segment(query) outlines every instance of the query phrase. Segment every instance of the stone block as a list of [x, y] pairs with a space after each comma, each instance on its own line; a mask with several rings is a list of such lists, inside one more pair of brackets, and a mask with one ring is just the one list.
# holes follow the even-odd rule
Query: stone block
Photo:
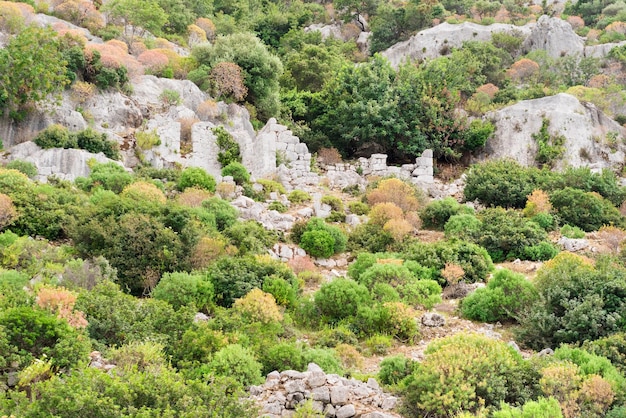
[[413, 177], [424, 176], [432, 176], [433, 172], [432, 168], [423, 167], [418, 165], [412, 173]]
[[393, 396], [389, 396], [383, 400], [381, 407], [384, 410], [391, 410], [395, 408], [397, 404], [398, 400], [398, 398]]
[[306, 144], [304, 143], [299, 143], [295, 145], [295, 152], [303, 155], [308, 153], [308, 148]]
[[434, 177], [431, 175], [421, 175], [416, 178], [416, 181], [421, 183], [428, 184], [433, 184], [434, 182]]
[[336, 418], [350, 418], [355, 416], [356, 414], [356, 409], [354, 405], [350, 404], [341, 407], [337, 409], [335, 414]]
[[307, 380], [308, 385], [312, 388], [316, 388], [325, 384], [326, 382], [326, 376], [324, 372], [311, 372]]
[[422, 156], [422, 157], [427, 158], [433, 158], [433, 153], [432, 149], [427, 149], [423, 151]]
[[341, 386], [332, 387], [330, 391], [331, 403], [336, 406], [339, 405], [344, 405], [348, 403], [349, 399], [349, 388]]
[[372, 378], [368, 378], [367, 384], [367, 388], [368, 387], [374, 390], [379, 390], [380, 388], [379, 384], [376, 379]]
[[320, 401], [325, 403], [329, 403], [331, 399], [330, 396], [330, 392], [329, 388], [325, 387], [317, 387], [313, 389], [312, 388], [311, 395], [313, 400], [316, 401]]

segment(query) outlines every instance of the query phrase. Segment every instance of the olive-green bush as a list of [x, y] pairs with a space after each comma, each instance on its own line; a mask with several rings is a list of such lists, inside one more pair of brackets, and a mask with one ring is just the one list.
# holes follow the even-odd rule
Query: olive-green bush
[[323, 316], [327, 317], [329, 322], [335, 323], [345, 318], [354, 317], [357, 313], [359, 307], [371, 305], [371, 298], [368, 289], [364, 286], [352, 280], [343, 278], [338, 278], [321, 286], [320, 290], [315, 293], [315, 305]]
[[165, 273], [157, 285], [152, 291], [151, 296], [156, 299], [165, 301], [172, 305], [175, 309], [185, 306], [192, 306], [198, 310], [206, 311], [212, 303], [214, 292], [212, 283], [201, 275], [194, 275], [182, 272], [175, 272], [173, 273]]
[[232, 176], [236, 184], [241, 185], [250, 181], [250, 174], [245, 166], [239, 162], [234, 161], [223, 167], [221, 172], [222, 176]]
[[473, 210], [469, 207], [464, 205], [460, 205], [453, 197], [447, 197], [446, 198], [432, 201], [420, 211], [420, 219], [421, 217], [423, 227], [439, 230], [443, 230], [444, 226], [452, 216], [462, 214], [473, 215]]
[[197, 187], [205, 189], [211, 192], [215, 192], [216, 180], [203, 169], [198, 167], [188, 167], [182, 171], [178, 181], [178, 189], [182, 191], [190, 187]]
[[532, 283], [521, 274], [512, 272], [509, 270], [503, 269], [497, 271], [487, 284], [485, 288], [478, 289], [473, 293], [469, 295], [461, 301], [461, 312], [464, 317], [474, 320], [486, 322], [492, 322], [510, 320], [516, 320], [521, 311], [534, 302], [538, 295]]
[[557, 214], [563, 222], [578, 227], [587, 232], [593, 231], [597, 230], [604, 225], [613, 225], [618, 226], [623, 225], [624, 219], [616, 208], [608, 201], [594, 193], [566, 187], [566, 188], [552, 192], [550, 195], [550, 200]]

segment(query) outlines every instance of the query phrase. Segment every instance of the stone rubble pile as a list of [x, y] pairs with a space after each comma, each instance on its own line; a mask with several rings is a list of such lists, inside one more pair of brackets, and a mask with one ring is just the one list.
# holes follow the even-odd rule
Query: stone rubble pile
[[398, 405], [398, 399], [382, 391], [375, 379], [371, 378], [365, 383], [352, 379], [343, 378], [335, 374], [325, 374], [318, 365], [310, 363], [305, 373], [291, 370], [281, 372], [275, 371], [268, 374], [266, 382], [260, 386], [251, 386], [250, 391], [251, 398], [260, 405], [264, 418], [293, 417], [297, 406], [311, 399], [314, 410], [324, 413], [326, 418], [349, 418], [353, 417], [370, 418], [396, 418], [401, 416], [392, 412]]

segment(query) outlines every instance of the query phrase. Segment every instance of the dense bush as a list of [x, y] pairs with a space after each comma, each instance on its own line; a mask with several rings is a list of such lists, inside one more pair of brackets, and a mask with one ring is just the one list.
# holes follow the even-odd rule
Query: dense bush
[[536, 400], [530, 400], [525, 403], [519, 408], [515, 408], [507, 404], [502, 404], [500, 411], [495, 411], [492, 415], [493, 418], [563, 418], [560, 405], [556, 399], [552, 397], [548, 398], [540, 397]]
[[[224, 236], [228, 238], [232, 244], [237, 248], [240, 255], [265, 254], [277, 241], [277, 236], [275, 232], [265, 229], [259, 222], [252, 220], [241, 222], [235, 222], [223, 231]], [[216, 217], [218, 224], [218, 229], [221, 224], [222, 217]], [[231, 209], [235, 209], [229, 205]]]
[[486, 287], [477, 290], [461, 301], [461, 312], [464, 317], [474, 320], [486, 322], [492, 322], [517, 319], [521, 311], [534, 302], [537, 297], [537, 293], [531, 282], [526, 279], [523, 275], [504, 269], [497, 271], [489, 281]]
[[19, 171], [27, 176], [32, 179], [38, 174], [37, 166], [31, 162], [26, 161], [17, 159], [9, 162], [6, 166], [7, 169], [13, 169]]
[[482, 222], [475, 216], [471, 214], [458, 214], [450, 217], [444, 226], [445, 235], [447, 239], [471, 240], [480, 233], [482, 226]]
[[398, 356], [388, 357], [382, 360], [378, 374], [380, 381], [384, 384], [389, 385], [396, 384], [411, 374], [414, 366], [414, 362], [408, 358], [402, 355], [396, 355]]
[[463, 214], [473, 214], [473, 210], [466, 206], [460, 205], [453, 197], [448, 197], [443, 199], [433, 201], [423, 208], [420, 213], [420, 217], [422, 221], [422, 225], [427, 228], [442, 230], [444, 226], [452, 216]]
[[585, 259], [570, 253], [561, 253], [549, 261], [539, 270], [535, 279], [535, 284], [540, 297], [529, 307], [529, 311], [519, 318], [521, 325], [519, 336], [525, 344], [537, 349], [556, 346], [560, 343], [573, 343], [605, 337], [619, 330], [623, 321], [624, 301], [626, 294], [626, 271], [615, 263], [604, 258], [597, 261], [595, 266]]
[[202, 206], [208, 213], [214, 217], [216, 226], [219, 231], [223, 231], [228, 228], [234, 225], [238, 217], [238, 211], [228, 201], [215, 197], [211, 197], [202, 201]]
[[124, 188], [132, 182], [132, 175], [126, 171], [123, 166], [112, 162], [102, 164], [97, 163], [92, 166], [90, 176], [87, 178], [76, 178], [76, 184], [83, 189], [91, 189], [100, 186], [107, 190], [111, 190], [116, 193], [120, 193]]
[[462, 280], [468, 283], [483, 282], [493, 267], [491, 258], [485, 249], [475, 244], [463, 241], [441, 241], [433, 244], [421, 243], [413, 243], [403, 250], [402, 255], [405, 259], [415, 261], [424, 267], [431, 268], [435, 271], [433, 278], [437, 280], [441, 285], [445, 284], [445, 279], [441, 276], [441, 272], [445, 267], [447, 263], [452, 263], [458, 265], [463, 269], [464, 273]]
[[617, 209], [608, 201], [594, 193], [566, 187], [566, 188], [552, 192], [550, 195], [550, 199], [554, 208], [562, 221], [573, 226], [576, 226], [587, 232], [597, 230], [604, 225], [614, 225], [618, 226], [622, 224], [624, 220]]
[[357, 313], [359, 307], [366, 306], [371, 304], [371, 298], [367, 288], [350, 279], [338, 278], [329, 283], [323, 284], [319, 291], [315, 293], [315, 305], [323, 316], [327, 317], [329, 322], [337, 322], [345, 318], [354, 317]]
[[262, 288], [265, 281], [272, 276], [281, 278], [285, 280], [289, 283], [295, 283], [295, 277], [290, 269], [282, 263], [271, 260], [261, 260], [250, 257], [234, 258], [236, 257], [224, 257], [209, 266], [206, 275], [212, 282], [214, 286], [216, 303], [221, 306], [230, 307], [235, 300], [242, 297], [254, 288]]
[[92, 153], [104, 153], [108, 158], [115, 159], [119, 159], [119, 147], [117, 143], [107, 139], [107, 135], [103, 133], [98, 133], [90, 128], [77, 132], [70, 132], [64, 127], [60, 125], [53, 125], [40, 132], [33, 140], [37, 145], [45, 149], [50, 148], [74, 148], [83, 149]]
[[193, 275], [182, 272], [177, 272], [173, 273], [165, 273], [150, 295], [156, 299], [165, 301], [169, 303], [176, 309], [185, 306], [192, 306], [198, 310], [206, 310], [212, 302], [214, 293], [212, 283], [200, 275]]
[[70, 326], [67, 322], [45, 311], [28, 307], [9, 308], [0, 314], [0, 326], [4, 329], [10, 352], [14, 350], [19, 356], [18, 366], [8, 366], [16, 371], [29, 365], [35, 359], [47, 358], [56, 370], [67, 370], [81, 362], [86, 360], [90, 349], [90, 345], [86, 336]]
[[178, 188], [182, 191], [190, 187], [197, 187], [205, 189], [211, 192], [215, 192], [216, 184], [215, 179], [204, 170], [198, 167], [189, 167], [183, 170], [178, 181]]
[[300, 246], [309, 254], [314, 257], [325, 258], [332, 256], [335, 252], [334, 247], [335, 241], [330, 233], [324, 230], [313, 230], [309, 231], [305, 231], [302, 236], [300, 242]]
[[250, 178], [250, 174], [244, 165], [239, 162], [234, 161], [229, 163], [229, 164], [222, 168], [222, 176], [232, 176], [236, 184], [240, 185], [249, 182]]
[[374, 253], [386, 251], [395, 241], [391, 233], [383, 228], [383, 226], [367, 222], [369, 223], [362, 224], [353, 229], [349, 236], [347, 244], [347, 249], [354, 252], [366, 251]]
[[586, 341], [582, 347], [589, 353], [608, 358], [615, 367], [623, 374], [626, 372], [626, 335], [624, 332], [620, 332], [592, 341]]
[[476, 233], [473, 240], [487, 250], [494, 261], [502, 261], [506, 259], [525, 258], [525, 248], [535, 246], [547, 239], [547, 233], [536, 223], [522, 216], [520, 212], [512, 210], [505, 210], [501, 208], [485, 209], [479, 213], [479, 218], [482, 222], [482, 226]]
[[410, 417], [420, 417], [426, 414], [433, 414], [437, 416], [452, 416], [460, 411], [476, 412], [480, 407], [497, 408], [502, 401], [514, 404], [520, 404], [536, 396], [538, 376], [514, 349], [506, 344], [477, 334], [458, 334], [452, 337], [447, 337], [431, 343], [427, 348], [425, 360], [417, 365], [406, 386], [404, 406]]

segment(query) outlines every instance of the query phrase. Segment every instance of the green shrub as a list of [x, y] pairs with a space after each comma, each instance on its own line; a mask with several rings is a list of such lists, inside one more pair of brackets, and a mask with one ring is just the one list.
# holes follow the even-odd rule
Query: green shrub
[[315, 346], [321, 347], [332, 348], [340, 344], [355, 345], [358, 343], [357, 335], [345, 324], [340, 324], [336, 326], [326, 327], [318, 334], [315, 340]]
[[[296, 238], [300, 234], [300, 240], [299, 242], [302, 246], [302, 240], [306, 232], [319, 231], [325, 231], [332, 239], [332, 251], [328, 256], [332, 255], [334, 253], [338, 253], [344, 251], [346, 247], [346, 243], [347, 239], [342, 230], [337, 227], [327, 224], [322, 218], [311, 218], [306, 224], [304, 231], [300, 232], [296, 226], [295, 235], [292, 228], [292, 237]], [[323, 244], [328, 240], [325, 237], [323, 243], [321, 240], [322, 248], [327, 249], [327, 244]], [[317, 234], [317, 236], [322, 237], [322, 234]], [[310, 235], [308, 240], [311, 240]]]
[[331, 256], [335, 253], [334, 247], [335, 241], [331, 234], [324, 230], [313, 230], [311, 231], [305, 231], [302, 235], [300, 242], [300, 245], [306, 252], [314, 257], [323, 258], [327, 258]]
[[357, 202], [351, 202], [348, 206], [350, 213], [357, 215], [366, 215], [369, 211], [369, 205], [363, 202], [355, 201]]
[[478, 215], [482, 222], [482, 227], [474, 237], [474, 241], [486, 249], [494, 261], [501, 261], [508, 259], [523, 258], [525, 254], [524, 255], [523, 248], [534, 246], [547, 239], [547, 233], [539, 225], [524, 217], [520, 212], [512, 210], [506, 210], [501, 208], [485, 209]]
[[414, 417], [435, 414], [439, 416], [454, 416], [461, 411], [476, 412], [480, 407], [497, 408], [502, 401], [514, 404], [522, 403], [536, 396], [537, 389], [538, 374], [530, 369], [530, 365], [524, 361], [519, 353], [505, 343], [477, 334], [461, 334], [431, 342], [425, 352], [426, 358], [416, 366], [415, 370], [408, 380], [405, 392], [405, 407], [410, 416]]
[[165, 273], [150, 295], [156, 299], [163, 300], [169, 303], [176, 309], [185, 306], [192, 306], [196, 309], [206, 311], [212, 302], [214, 294], [212, 283], [200, 275], [193, 275], [182, 272], [177, 272], [173, 273]]
[[409, 245], [402, 253], [402, 257], [407, 260], [412, 260], [427, 268], [433, 269], [434, 273], [432, 278], [438, 281], [442, 285], [446, 283], [440, 272], [444, 269], [447, 263], [459, 265], [464, 270], [465, 274], [463, 280], [468, 283], [480, 282], [484, 282], [488, 274], [493, 268], [493, 264], [491, 258], [485, 249], [475, 244], [462, 241], [441, 241], [431, 244], [418, 242]]
[[464, 191], [466, 201], [477, 200], [486, 206], [495, 206], [521, 208], [525, 207], [527, 197], [536, 187], [537, 179], [540, 172], [536, 169], [528, 169], [511, 160], [496, 160], [472, 166], [467, 175]]
[[286, 205], [281, 202], [277, 201], [272, 201], [268, 206], [268, 210], [275, 210], [279, 212], [279, 213], [283, 213], [287, 212], [288, 208]]
[[343, 371], [340, 358], [337, 355], [333, 349], [313, 349], [306, 349], [304, 352], [304, 358], [305, 364], [314, 363], [318, 365], [326, 373], [343, 375]]
[[365, 251], [374, 253], [386, 251], [395, 241], [390, 232], [383, 229], [383, 226], [371, 223], [362, 224], [353, 229], [348, 238], [347, 249], [353, 252], [358, 252]]
[[554, 257], [559, 253], [559, 249], [553, 244], [546, 241], [544, 241], [532, 246], [527, 246], [523, 248], [522, 253], [523, 258], [527, 260], [538, 261], [545, 261], [550, 259]]
[[154, 130], [147, 131], [143, 130], [135, 132], [135, 139], [136, 147], [140, 150], [149, 150], [156, 146], [161, 145], [161, 140], [155, 128]]
[[601, 257], [593, 266], [584, 258], [563, 251], [553, 259], [545, 263], [538, 272], [534, 282], [540, 296], [519, 319], [521, 326], [517, 332], [520, 340], [531, 347], [537, 349], [556, 346], [561, 343], [573, 343], [605, 337], [619, 330], [623, 320], [624, 304], [622, 297], [626, 291], [626, 270], [607, 259]]
[[262, 367], [260, 363], [256, 361], [252, 352], [238, 344], [230, 344], [217, 352], [209, 364], [209, 369], [218, 376], [231, 377], [244, 386], [259, 384], [263, 382], [261, 371]]
[[295, 285], [295, 281], [290, 282], [281, 277], [269, 276], [264, 282], [262, 287], [263, 291], [272, 295], [275, 299], [277, 304], [287, 307], [291, 307], [295, 306], [298, 288]]
[[165, 106], [177, 106], [181, 104], [182, 100], [179, 93], [177, 91], [169, 89], [165, 89], [160, 93], [159, 98]]
[[392, 285], [385, 283], [379, 283], [381, 282], [375, 284], [371, 289], [371, 294], [374, 301], [381, 303], [391, 302], [395, 302], [400, 301], [400, 295], [396, 289]]
[[54, 124], [39, 132], [33, 140], [33, 142], [42, 148], [46, 149], [51, 148], [76, 148], [77, 145], [74, 137], [70, 133], [67, 128], [57, 124]]
[[577, 189], [567, 187], [563, 189], [554, 191], [550, 195], [550, 200], [553, 206], [561, 220], [566, 223], [578, 227], [587, 232], [597, 230], [604, 225], [613, 225], [618, 226], [623, 224], [623, 218], [615, 207], [608, 201], [591, 192], [587, 192]]
[[[105, 190], [110, 190], [116, 193], [121, 193], [124, 188], [132, 182], [132, 175], [126, 171], [123, 167], [116, 163], [111, 162], [103, 164], [97, 163], [91, 167], [91, 173], [85, 185], [89, 188], [97, 186], [102, 186]], [[77, 178], [77, 184], [80, 182]]]
[[444, 226], [445, 236], [448, 239], [470, 240], [477, 235], [482, 227], [482, 223], [476, 216], [468, 214], [458, 214], [450, 217]]
[[298, 204], [309, 202], [313, 199], [312, 198], [310, 194], [304, 191], [298, 190], [294, 190], [288, 194], [288, 199], [291, 203]]
[[231, 134], [225, 130], [221, 125], [212, 129], [212, 133], [216, 136], [216, 143], [219, 147], [218, 158], [217, 158], [222, 167], [225, 167], [234, 162], [241, 163], [240, 146], [233, 138]]
[[594, 341], [585, 341], [582, 347], [588, 352], [600, 356], [608, 358], [615, 367], [619, 369], [623, 375], [626, 371], [626, 334], [622, 331]]
[[10, 347], [14, 347], [20, 358], [18, 368], [28, 366], [33, 360], [47, 357], [56, 369], [69, 369], [78, 363], [86, 360], [90, 349], [88, 338], [73, 328], [65, 320], [60, 319], [45, 311], [28, 307], [9, 308], [0, 314], [0, 327], [4, 328], [7, 343]]
[[259, 222], [252, 220], [248, 220], [243, 222], [236, 222], [224, 230], [223, 233], [238, 250], [240, 255], [257, 254], [265, 254], [278, 240], [276, 232], [265, 229]]
[[188, 167], [182, 171], [178, 183], [178, 189], [182, 191], [190, 187], [197, 187], [205, 189], [215, 193], [216, 184], [215, 179], [203, 169], [198, 167]]
[[423, 227], [440, 230], [444, 229], [444, 226], [452, 216], [457, 215], [462, 213], [470, 215], [473, 213], [473, 210], [467, 206], [461, 205], [452, 197], [445, 197], [447, 198], [432, 201], [421, 210], [420, 215]]
[[338, 222], [340, 223], [345, 222], [346, 215], [344, 212], [332, 211], [331, 212], [329, 216], [325, 218], [325, 221], [329, 223], [334, 223]]
[[388, 283], [395, 287], [400, 287], [416, 279], [409, 269], [402, 265], [386, 263], [384, 264], [378, 263], [374, 263], [360, 274], [357, 275], [356, 268], [352, 269], [351, 276], [354, 275], [357, 282], [364, 285], [370, 289], [377, 283]]
[[304, 353], [302, 347], [290, 342], [281, 342], [262, 351], [260, 360], [263, 366], [262, 373], [265, 375], [275, 370], [278, 371], [293, 370], [300, 371], [304, 371], [307, 365], [304, 361]]
[[105, 156], [111, 159], [118, 160], [120, 159], [118, 143], [107, 138], [107, 134], [103, 133], [99, 133], [89, 128], [86, 129], [75, 134], [78, 149], [83, 149], [92, 153], [98, 153], [102, 152]]
[[580, 373], [584, 376], [598, 375], [607, 381], [618, 398], [623, 400], [626, 395], [624, 391], [626, 388], [626, 379], [611, 361], [605, 357], [590, 353], [583, 349], [570, 347], [566, 345], [562, 345], [554, 351], [554, 358], [560, 360], [565, 360], [573, 363], [579, 366]]
[[493, 418], [564, 418], [558, 401], [554, 398], [539, 397], [536, 401], [531, 399], [518, 408], [513, 407], [505, 403], [501, 403], [499, 411], [495, 411], [492, 415]]
[[526, 279], [523, 275], [503, 269], [496, 272], [485, 288], [478, 289], [473, 293], [469, 295], [461, 301], [461, 312], [464, 317], [474, 320], [486, 322], [492, 322], [510, 320], [517, 320], [520, 312], [535, 301], [537, 297], [537, 292], [531, 282]]
[[429, 310], [442, 301], [441, 295], [442, 289], [438, 282], [434, 280], [425, 279], [421, 280], [412, 280], [400, 288], [399, 292], [403, 300], [407, 305], [416, 307], [418, 306]]
[[223, 231], [236, 223], [238, 216], [238, 211], [227, 201], [216, 197], [212, 197], [202, 202], [202, 207], [215, 218], [215, 223], [218, 230]]
[[264, 281], [271, 277], [280, 277], [290, 283], [295, 283], [296, 279], [292, 272], [285, 264], [273, 260], [257, 259], [250, 257], [243, 257], [239, 258], [231, 257], [224, 257], [211, 264], [207, 270], [206, 275], [212, 281], [215, 291], [215, 300], [218, 305], [226, 307], [230, 307], [235, 300], [244, 296], [254, 288], [262, 289]]
[[577, 239], [585, 238], [585, 231], [576, 226], [572, 226], [568, 224], [565, 224], [560, 230], [561, 235], [562, 235], [568, 238]]
[[233, 161], [229, 163], [229, 164], [222, 168], [221, 176], [232, 176], [235, 183], [240, 185], [246, 183], [250, 181], [250, 174], [244, 165], [237, 161]]
[[10, 162], [6, 166], [7, 169], [13, 169], [19, 171], [27, 176], [31, 179], [38, 175], [38, 171], [36, 165], [30, 162], [22, 160], [17, 159]]
[[396, 355], [398, 356], [387, 357], [381, 361], [378, 376], [381, 382], [386, 385], [393, 385], [398, 383], [404, 379], [412, 373], [414, 367], [414, 362], [410, 359], [402, 355]]
[[342, 212], [344, 211], [344, 207], [343, 203], [339, 197], [328, 195], [326, 195], [322, 197], [321, 202], [322, 204], [326, 204], [330, 206], [333, 211]]
[[384, 335], [373, 335], [367, 339], [364, 343], [369, 352], [373, 355], [387, 355], [388, 351], [392, 346], [393, 340], [390, 336]]
[[335, 323], [343, 319], [355, 316], [360, 306], [366, 306], [371, 304], [371, 299], [367, 288], [350, 279], [338, 278], [328, 283], [323, 284], [318, 292], [315, 293], [315, 304], [321, 314], [328, 318], [328, 321]]

